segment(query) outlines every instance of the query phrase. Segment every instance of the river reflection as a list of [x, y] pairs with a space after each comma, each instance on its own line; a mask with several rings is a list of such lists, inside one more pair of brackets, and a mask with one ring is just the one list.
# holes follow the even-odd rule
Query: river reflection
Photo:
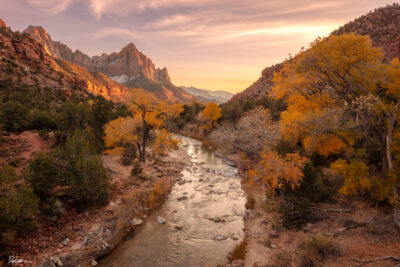
[[[146, 223], [137, 230], [134, 236], [123, 243], [109, 255], [100, 262], [100, 266], [215, 266], [226, 263], [226, 254], [243, 239], [243, 219], [245, 196], [240, 184], [240, 179], [237, 175], [237, 169], [229, 165], [222, 159], [209, 150], [202, 147], [200, 142], [191, 138], [182, 137], [182, 146], [186, 148], [191, 158], [191, 165], [186, 167], [182, 172], [183, 176], [181, 182], [174, 185], [170, 195], [162, 207], [146, 219]], [[156, 222], [157, 215], [168, 221], [163, 225]], [[215, 237], [224, 240], [218, 241], [214, 240]], [[177, 200], [182, 197], [187, 199]]]

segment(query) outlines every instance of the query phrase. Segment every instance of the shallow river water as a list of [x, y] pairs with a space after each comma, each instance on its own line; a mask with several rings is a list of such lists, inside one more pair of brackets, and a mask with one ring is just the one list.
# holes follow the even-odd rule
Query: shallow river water
[[[168, 198], [161, 208], [145, 219], [145, 224], [137, 229], [132, 237], [125, 241], [100, 262], [100, 266], [122, 266], [126, 267], [157, 266], [215, 266], [226, 263], [226, 256], [243, 238], [243, 219], [245, 196], [240, 184], [240, 178], [237, 174], [237, 170], [211, 151], [201, 146], [201, 142], [190, 138], [182, 137], [182, 145], [187, 151], [191, 158], [191, 164], [182, 171], [182, 179], [175, 184]], [[160, 224], [155, 220], [159, 216], [166, 220], [166, 224]], [[188, 199], [177, 200], [185, 196]], [[224, 240], [213, 240], [216, 237]]]

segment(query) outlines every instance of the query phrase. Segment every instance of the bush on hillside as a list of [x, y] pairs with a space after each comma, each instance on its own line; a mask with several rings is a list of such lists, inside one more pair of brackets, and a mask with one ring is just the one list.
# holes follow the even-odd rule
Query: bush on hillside
[[11, 244], [18, 233], [25, 232], [30, 230], [35, 226], [34, 216], [37, 211], [38, 203], [37, 199], [29, 185], [20, 180], [15, 171], [12, 167], [5, 165], [0, 166], [0, 246]]
[[313, 215], [311, 207], [311, 201], [307, 197], [300, 195], [291, 194], [285, 197], [285, 201], [282, 201], [280, 208], [280, 212], [282, 221], [284, 226], [288, 228], [297, 227], [301, 227], [312, 219]]
[[320, 263], [330, 256], [336, 256], [340, 253], [339, 249], [335, 246], [331, 237], [328, 237], [321, 234], [314, 235], [310, 233], [302, 243], [301, 242], [300, 248], [302, 252], [302, 256], [301, 267], [323, 266]]
[[136, 157], [137, 155], [137, 148], [133, 144], [127, 143], [124, 148], [121, 156], [121, 160], [123, 165], [126, 166], [130, 165]]
[[53, 191], [56, 186], [60, 184], [60, 179], [59, 168], [56, 164], [53, 158], [41, 152], [35, 155], [35, 156], [24, 171], [24, 175], [26, 179], [31, 185], [35, 193], [40, 199], [42, 203], [46, 202], [53, 197]]

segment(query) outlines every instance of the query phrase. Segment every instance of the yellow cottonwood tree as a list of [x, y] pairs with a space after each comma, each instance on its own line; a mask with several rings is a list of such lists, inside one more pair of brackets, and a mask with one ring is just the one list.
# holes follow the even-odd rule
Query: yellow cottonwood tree
[[[394, 127], [397, 123], [400, 103], [400, 64], [398, 59], [394, 59], [390, 64], [383, 63], [383, 53], [379, 48], [373, 47], [371, 41], [368, 36], [361, 36], [354, 34], [349, 34], [338, 36], [330, 36], [326, 38], [316, 40], [308, 50], [303, 50], [295, 57], [289, 60], [281, 71], [275, 74], [274, 81], [275, 85], [270, 94], [278, 99], [287, 96], [288, 102], [288, 110], [282, 114], [280, 124], [282, 133], [285, 138], [295, 143], [300, 141], [305, 149], [312, 153], [316, 152], [325, 156], [346, 152], [350, 163], [340, 162], [332, 166], [344, 175], [348, 182], [343, 190], [349, 192], [357, 192], [364, 191], [370, 186], [366, 179], [372, 180], [371, 175], [364, 175], [369, 170], [351, 159], [355, 152], [353, 148], [355, 141], [361, 137], [381, 148], [381, 176], [387, 179], [387, 174], [393, 170], [393, 156], [391, 151]], [[396, 224], [400, 227], [400, 210], [399, 185], [393, 185], [393, 194]], [[363, 173], [364, 179], [354, 179], [357, 173]]]
[[203, 111], [203, 114], [205, 119], [205, 123], [204, 128], [208, 130], [212, 130], [214, 128], [218, 125], [218, 119], [221, 118], [222, 114], [221, 113], [221, 108], [216, 104], [212, 102], [210, 103], [208, 103]]
[[153, 94], [142, 89], [133, 89], [127, 100], [128, 105], [134, 117], [119, 118], [109, 123], [105, 126], [105, 143], [107, 147], [118, 151], [120, 147], [127, 143], [131, 143], [136, 145], [138, 149], [140, 161], [145, 162], [147, 142], [150, 136], [150, 131], [162, 129], [166, 126], [166, 119], [177, 117], [182, 110], [182, 106], [179, 104], [170, 104], [165, 101], [161, 101], [154, 96]]
[[267, 150], [260, 154], [261, 159], [258, 164], [258, 168], [254, 170], [249, 170], [249, 175], [253, 181], [255, 176], [261, 177], [263, 184], [273, 189], [279, 189], [283, 198], [283, 186], [288, 185], [293, 189], [300, 186], [302, 179], [304, 176], [303, 169], [307, 161], [307, 159], [303, 157], [296, 153], [288, 153], [282, 158], [278, 153], [274, 151]]

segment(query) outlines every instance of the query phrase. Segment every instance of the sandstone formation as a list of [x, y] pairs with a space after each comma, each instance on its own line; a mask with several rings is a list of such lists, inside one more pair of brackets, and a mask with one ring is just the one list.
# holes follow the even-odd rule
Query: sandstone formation
[[[37, 35], [33, 38], [29, 38], [29, 35], [17, 32], [13, 32], [7, 28], [7, 29], [0, 31], [0, 56], [2, 59], [0, 68], [6, 69], [1, 76], [16, 75], [25, 83], [35, 85], [38, 83], [40, 87], [47, 87], [55, 91], [61, 91], [67, 96], [71, 95], [73, 91], [79, 94], [86, 94], [103, 95], [106, 99], [110, 99], [121, 102], [128, 93], [128, 88], [114, 81], [101, 73], [91, 72], [81, 67], [61, 59], [50, 56], [58, 51], [53, 44], [51, 38], [43, 28], [40, 29], [30, 28], [30, 31], [35, 31]], [[6, 25], [1, 19], [0, 25]], [[20, 76], [19, 72], [24, 72]]]
[[119, 83], [132, 87], [137, 87], [145, 89], [152, 92], [158, 97], [162, 99], [168, 99], [172, 101], [182, 101], [187, 102], [191, 100], [192, 96], [179, 87], [173, 85], [166, 68], [160, 69], [155, 67], [150, 58], [140, 52], [133, 43], [128, 44], [119, 52], [90, 57], [79, 50], [73, 51], [66, 45], [57, 41], [53, 41], [44, 28], [39, 26], [29, 26], [24, 32], [28, 33], [29, 35], [43, 46], [47, 54], [53, 57], [65, 60], [82, 67], [92, 72], [99, 72], [104, 74]]

